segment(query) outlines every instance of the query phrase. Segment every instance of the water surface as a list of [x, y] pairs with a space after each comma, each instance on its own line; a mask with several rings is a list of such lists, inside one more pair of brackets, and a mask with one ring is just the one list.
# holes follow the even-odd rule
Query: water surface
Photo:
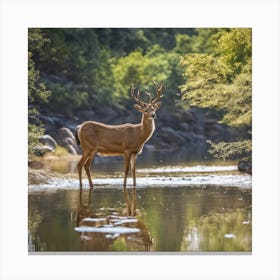
[[218, 165], [214, 164], [201, 164], [195, 165], [163, 166], [137, 169], [137, 191], [135, 195], [131, 186], [132, 179], [128, 181], [129, 206], [126, 202], [125, 194], [122, 188], [122, 173], [117, 170], [103, 172], [99, 171], [92, 177], [96, 188], [92, 191], [88, 187], [87, 179], [84, 179], [84, 189], [80, 191], [76, 173], [71, 174], [64, 172], [64, 177], [50, 178], [47, 183], [29, 185], [29, 241], [29, 252], [94, 252], [160, 252], [164, 253], [175, 252], [197, 253], [202, 252], [229, 252], [250, 253], [252, 249], [251, 184], [251, 177], [237, 172], [235, 165]]

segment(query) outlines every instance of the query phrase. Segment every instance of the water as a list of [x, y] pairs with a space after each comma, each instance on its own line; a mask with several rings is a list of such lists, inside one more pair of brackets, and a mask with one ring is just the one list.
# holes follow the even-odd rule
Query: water
[[[100, 170], [93, 175], [94, 191], [90, 190], [86, 179], [84, 179], [84, 189], [80, 191], [76, 173], [64, 173], [63, 177], [48, 178], [47, 182], [34, 184], [29, 186], [29, 243], [29, 252], [81, 252], [160, 252], [164, 253], [175, 252], [199, 253], [204, 252], [229, 252], [250, 253], [252, 249], [252, 230], [251, 203], [252, 197], [250, 176], [239, 173], [234, 165], [219, 165], [213, 163], [209, 165], [201, 164], [194, 165], [164, 166], [137, 169], [137, 193], [135, 194], [131, 186], [132, 180], [128, 180], [129, 186], [127, 193], [122, 190], [122, 175], [119, 171], [101, 172]], [[129, 198], [126, 202], [126, 194]]]

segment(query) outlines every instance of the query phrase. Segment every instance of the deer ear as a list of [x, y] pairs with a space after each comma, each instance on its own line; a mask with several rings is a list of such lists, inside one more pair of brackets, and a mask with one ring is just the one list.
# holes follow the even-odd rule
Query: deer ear
[[154, 105], [156, 105], [156, 109], [158, 109], [162, 106], [162, 102], [158, 102]]
[[142, 112], [142, 107], [140, 105], [136, 104], [134, 104], [134, 107], [137, 111]]

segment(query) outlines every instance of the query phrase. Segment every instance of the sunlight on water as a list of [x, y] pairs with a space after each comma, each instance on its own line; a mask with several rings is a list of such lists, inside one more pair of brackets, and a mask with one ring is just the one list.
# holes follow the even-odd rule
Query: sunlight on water
[[120, 227], [88, 227], [84, 226], [82, 227], [75, 227], [74, 230], [78, 232], [90, 232], [101, 233], [118, 234], [123, 234], [140, 232], [140, 229], [136, 228]]
[[207, 166], [199, 165], [197, 166], [170, 166], [155, 168], [149, 168], [141, 169], [137, 170], [137, 172], [142, 173], [168, 173], [173, 172], [171, 173], [191, 172], [197, 172], [201, 173], [208, 172], [215, 172], [228, 171], [232, 171], [237, 170], [237, 166]]
[[[217, 185], [230, 187], [234, 186], [242, 188], [250, 188], [252, 183], [250, 175], [242, 174], [236, 171], [236, 166], [204, 166], [200, 165], [198, 166], [190, 166], [192, 167], [181, 166], [153, 168], [137, 170], [137, 188], [156, 187], [177, 187], [188, 186], [192, 187], [203, 185]], [[62, 189], [75, 189], [79, 188], [78, 178], [70, 178], [65, 175], [63, 178], [52, 178], [48, 180], [47, 184], [38, 184], [29, 186], [29, 191], [35, 191], [47, 189], [51, 190]], [[93, 183], [96, 188], [122, 188], [123, 184], [122, 173], [111, 173], [101, 176], [92, 174]], [[83, 179], [83, 184], [85, 188], [89, 187], [87, 179]], [[129, 176], [128, 181], [128, 187], [132, 186], [132, 180]], [[84, 178], [87, 177], [83, 173]]]
[[[179, 177], [137, 177], [137, 188], [158, 187], [183, 187], [188, 186], [192, 187], [204, 185], [204, 186], [211, 185], [224, 186], [230, 187], [251, 188], [251, 176], [247, 175], [207, 175], [203, 176]], [[49, 184], [29, 185], [29, 191], [47, 190], [72, 189], [79, 189], [79, 183], [77, 179], [59, 179], [55, 180], [50, 180]], [[123, 178], [93, 178], [94, 188], [123, 188]], [[89, 187], [87, 179], [83, 179], [83, 185], [86, 189]], [[128, 177], [128, 188], [132, 188], [132, 179]]]

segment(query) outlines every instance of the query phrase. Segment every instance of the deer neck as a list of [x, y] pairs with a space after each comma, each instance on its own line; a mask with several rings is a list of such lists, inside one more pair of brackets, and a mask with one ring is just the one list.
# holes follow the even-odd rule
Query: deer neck
[[145, 142], [149, 140], [153, 133], [155, 129], [155, 123], [154, 119], [149, 119], [142, 114], [141, 129], [141, 137], [144, 141]]

